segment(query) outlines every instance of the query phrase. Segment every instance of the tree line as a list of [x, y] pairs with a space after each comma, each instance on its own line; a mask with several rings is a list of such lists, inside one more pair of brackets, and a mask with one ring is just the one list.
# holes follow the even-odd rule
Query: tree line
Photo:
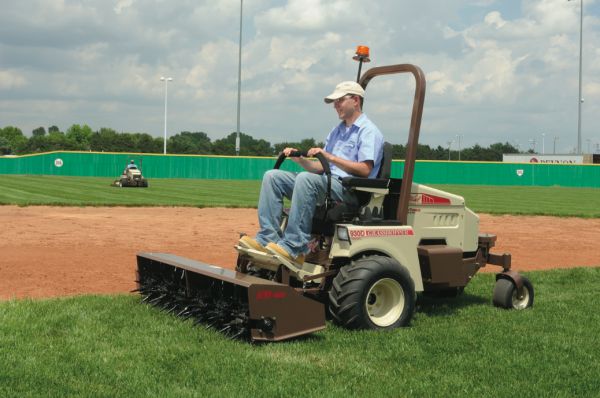
[[[145, 133], [118, 132], [109, 128], [101, 128], [94, 132], [89, 126], [74, 124], [63, 132], [56, 125], [48, 128], [40, 127], [33, 130], [30, 137], [26, 137], [19, 128], [12, 126], [0, 127], [0, 155], [20, 155], [56, 151], [132, 152], [137, 153], [162, 153], [164, 146], [163, 137], [157, 138]], [[237, 133], [233, 132], [224, 138], [212, 141], [206, 133], [184, 131], [167, 138], [167, 154], [236, 155], [235, 146]], [[502, 154], [519, 153], [519, 150], [509, 143], [495, 143], [486, 148], [477, 144], [472, 147], [464, 148], [460, 151], [440, 146], [433, 148], [428, 145], [419, 144], [417, 150], [417, 159], [430, 160], [458, 160], [473, 161], [502, 161]], [[255, 139], [251, 135], [240, 133], [240, 156], [276, 156], [284, 147], [293, 147], [304, 150], [314, 147], [322, 147], [323, 143], [310, 138], [297, 142], [283, 142], [274, 144], [262, 139]], [[393, 159], [404, 159], [406, 152], [406, 146], [395, 144], [393, 150]]]

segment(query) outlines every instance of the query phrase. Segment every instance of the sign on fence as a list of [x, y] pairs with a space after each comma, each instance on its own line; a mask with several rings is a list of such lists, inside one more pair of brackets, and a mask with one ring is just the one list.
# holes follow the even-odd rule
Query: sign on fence
[[589, 155], [551, 155], [529, 154], [503, 154], [503, 162], [510, 163], [534, 163], [557, 164], [576, 164], [591, 163], [591, 159]]

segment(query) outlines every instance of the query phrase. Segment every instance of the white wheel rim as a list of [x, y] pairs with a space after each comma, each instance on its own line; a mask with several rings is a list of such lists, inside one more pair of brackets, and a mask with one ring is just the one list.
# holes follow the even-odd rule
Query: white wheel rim
[[513, 290], [513, 294], [512, 298], [513, 308], [519, 310], [527, 308], [527, 305], [529, 301], [529, 290], [524, 285], [521, 290], [522, 295], [519, 295], [519, 290], [515, 287]]
[[378, 327], [387, 327], [395, 323], [401, 316], [405, 303], [404, 293], [401, 285], [396, 280], [389, 278], [384, 278], [379, 280], [370, 288], [366, 298], [365, 306], [370, 320]]

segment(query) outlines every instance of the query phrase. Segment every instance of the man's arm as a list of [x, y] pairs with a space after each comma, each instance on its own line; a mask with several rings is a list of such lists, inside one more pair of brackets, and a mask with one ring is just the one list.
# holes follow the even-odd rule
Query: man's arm
[[[307, 157], [314, 157], [317, 153], [321, 153], [329, 163], [331, 163], [350, 174], [359, 177], [367, 178], [371, 172], [374, 166], [373, 161], [369, 160], [368, 161], [356, 162], [344, 159], [327, 152], [321, 148], [311, 148], [307, 153]], [[297, 163], [307, 171], [319, 174], [324, 172], [320, 162], [301, 157], [291, 157], [291, 159]], [[298, 150], [294, 148], [285, 148], [283, 152], [287, 157], [294, 151]]]
[[[323, 169], [321, 164], [319, 161], [315, 161], [302, 157], [291, 157], [290, 159], [297, 163], [307, 171], [312, 172], [318, 174], [323, 173]], [[299, 151], [295, 148], [286, 148], [281, 152], [289, 157], [292, 152]], [[313, 156], [312, 154], [308, 157]]]
[[[335, 165], [341, 169], [354, 176], [367, 178], [370, 174], [374, 166], [374, 162], [370, 160], [360, 162], [356, 162], [344, 159], [327, 152], [321, 148], [311, 148], [307, 153], [307, 157], [313, 157], [320, 153], [324, 156], [327, 161]], [[303, 157], [292, 157], [291, 159], [297, 163], [307, 171], [319, 174], [324, 172], [320, 162], [307, 159]], [[287, 157], [294, 151], [298, 150], [294, 148], [285, 148], [283, 152]]]
[[[310, 157], [314, 156], [318, 153], [321, 153], [327, 160], [329, 162], [335, 165], [346, 172], [352, 175], [359, 177], [368, 177], [372, 170], [374, 166], [373, 161], [369, 160], [360, 162], [356, 162], [344, 159], [327, 152], [321, 148], [311, 148], [307, 154]], [[319, 162], [319, 167], [322, 173], [322, 168]]]

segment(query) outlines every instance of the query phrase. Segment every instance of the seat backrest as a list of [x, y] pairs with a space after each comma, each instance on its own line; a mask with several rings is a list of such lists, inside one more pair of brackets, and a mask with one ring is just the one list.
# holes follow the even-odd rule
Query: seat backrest
[[[388, 142], [384, 142], [383, 149], [383, 154], [378, 173], [376, 179], [389, 179], [391, 175], [392, 160], [393, 150], [392, 144]], [[372, 194], [368, 192], [357, 191], [356, 194], [359, 200], [359, 205], [363, 206], [367, 204], [371, 198]]]
[[384, 179], [390, 178], [391, 174], [392, 158], [393, 152], [393, 148], [392, 144], [388, 142], [384, 142], [383, 149], [383, 155], [379, 171], [376, 178], [386, 178]]

